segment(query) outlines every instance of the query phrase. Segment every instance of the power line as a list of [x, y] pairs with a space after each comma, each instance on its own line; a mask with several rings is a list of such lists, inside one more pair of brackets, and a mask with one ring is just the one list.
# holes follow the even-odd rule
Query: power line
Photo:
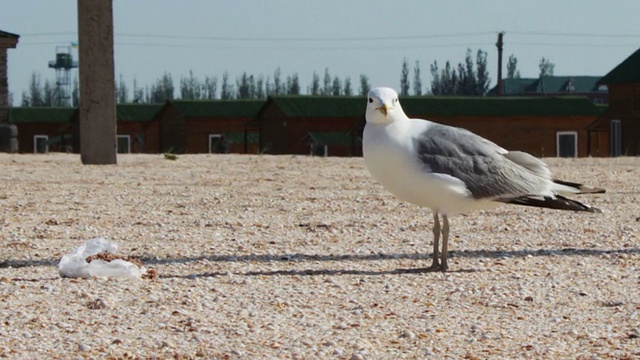
[[547, 36], [570, 37], [582, 37], [605, 38], [640, 38], [640, 34], [613, 34], [591, 33], [581, 33], [559, 32], [545, 32], [531, 31], [527, 32], [523, 31], [508, 31], [505, 33], [510, 34], [530, 36]]

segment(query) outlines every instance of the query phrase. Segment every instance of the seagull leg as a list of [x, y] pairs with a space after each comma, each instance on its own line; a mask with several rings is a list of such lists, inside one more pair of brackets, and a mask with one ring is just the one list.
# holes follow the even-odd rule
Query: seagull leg
[[427, 270], [433, 271], [437, 271], [440, 269], [439, 254], [439, 242], [441, 231], [440, 223], [438, 213], [434, 211], [434, 222], [433, 231], [434, 239], [432, 259], [433, 259], [431, 267]]
[[448, 268], [447, 264], [448, 250], [449, 226], [448, 216], [446, 214], [441, 217], [443, 217], [443, 221], [442, 234], [443, 240], [441, 258], [441, 262], [440, 271], [445, 272]]

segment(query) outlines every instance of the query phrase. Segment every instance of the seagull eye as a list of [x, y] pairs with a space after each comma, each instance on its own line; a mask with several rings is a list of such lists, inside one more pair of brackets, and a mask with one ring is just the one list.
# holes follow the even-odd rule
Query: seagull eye
[[368, 99], [369, 103], [373, 103], [373, 99], [371, 98]]

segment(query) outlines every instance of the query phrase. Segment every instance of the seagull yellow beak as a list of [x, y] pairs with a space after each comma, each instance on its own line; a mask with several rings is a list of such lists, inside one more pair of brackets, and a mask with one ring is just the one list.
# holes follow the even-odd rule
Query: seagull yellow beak
[[380, 107], [378, 109], [386, 118], [388, 114], [388, 111], [390, 107], [389, 105], [385, 103]]

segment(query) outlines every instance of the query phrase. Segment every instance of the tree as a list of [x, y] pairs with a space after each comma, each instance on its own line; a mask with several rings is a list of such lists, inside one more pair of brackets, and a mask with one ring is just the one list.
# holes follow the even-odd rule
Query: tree
[[222, 80], [221, 93], [220, 97], [224, 100], [228, 100], [233, 98], [235, 97], [233, 85], [229, 83], [229, 74], [225, 70]]
[[435, 61], [430, 68], [433, 79], [431, 83], [431, 93], [434, 95], [471, 95], [480, 96], [485, 95], [488, 90], [490, 80], [487, 68], [487, 53], [479, 49], [476, 56], [475, 65], [471, 55], [471, 50], [468, 48], [464, 63], [458, 63], [457, 67], [453, 68], [448, 60], [445, 64], [445, 66], [441, 71]]
[[431, 94], [434, 95], [441, 95], [440, 91], [442, 88], [440, 77], [439, 69], [438, 66], [437, 61], [434, 61], [434, 63], [430, 65], [430, 71], [432, 76], [431, 87]]
[[464, 66], [461, 64], [459, 64], [458, 69], [458, 74], [460, 78], [460, 82], [458, 94], [465, 95], [480, 95], [478, 92], [478, 80], [476, 76], [481, 74], [476, 74], [476, 71], [474, 67], [474, 62], [473, 62], [471, 49], [467, 49]]
[[300, 89], [299, 78], [296, 72], [292, 76], [288, 76], [287, 79], [287, 94], [292, 95], [299, 95], [300, 93]]
[[43, 97], [43, 101], [42, 106], [58, 106], [56, 98], [60, 98], [56, 96], [54, 87], [53, 87], [51, 82], [47, 79], [44, 84]]
[[[122, 74], [120, 74], [118, 82], [116, 85], [116, 99], [117, 103], [125, 103], [129, 102], [128, 95], [128, 89], [126, 85]], [[73, 95], [72, 98], [74, 97]]]
[[189, 70], [189, 78], [181, 77], [180, 82], [180, 95], [181, 99], [190, 100], [200, 99], [203, 97], [203, 93], [204, 87], [197, 78], [194, 77], [192, 70]]
[[420, 72], [420, 65], [419, 61], [416, 61], [415, 64], [413, 71], [414, 78], [413, 83], [413, 91], [415, 96], [421, 96], [422, 94], [422, 82]]
[[351, 96], [353, 95], [353, 91], [350, 77], [346, 77], [343, 84], [343, 95], [347, 96]]
[[318, 74], [314, 71], [312, 78], [312, 82], [310, 86], [307, 91], [308, 94], [313, 95], [320, 95], [320, 79]]
[[144, 89], [138, 86], [136, 78], [134, 78], [133, 85], [133, 102], [136, 103], [141, 103], [145, 102], [144, 95]]
[[479, 49], [477, 52], [476, 61], [476, 79], [475, 83], [476, 87], [475, 95], [484, 96], [488, 92], [489, 88], [490, 81], [489, 74], [487, 68], [487, 53]]
[[256, 90], [255, 97], [259, 99], [262, 99], [266, 98], [266, 93], [265, 88], [264, 79], [262, 75], [261, 75], [257, 78], [256, 83]]
[[173, 81], [171, 75], [167, 72], [165, 72], [162, 77], [157, 80], [156, 83], [152, 85], [149, 91], [148, 96], [147, 102], [152, 103], [162, 103], [168, 100], [172, 100], [174, 97], [174, 88]]
[[31, 76], [31, 79], [28, 93], [23, 92], [22, 97], [22, 106], [44, 106], [44, 98], [43, 89], [41, 85], [41, 79], [40, 75], [33, 72]]
[[517, 71], [517, 58], [512, 54], [511, 54], [508, 59], [507, 66], [506, 64], [507, 72], [507, 78], [509, 79], [520, 78], [520, 73], [518, 69]]
[[321, 91], [321, 95], [327, 96], [331, 94], [332, 88], [332, 80], [327, 67], [325, 70], [323, 80], [323, 85]]
[[331, 95], [336, 96], [340, 96], [342, 92], [342, 83], [339, 78], [338, 76], [334, 76], [332, 83], [331, 94]]
[[252, 99], [255, 95], [255, 83], [253, 75], [248, 75], [245, 71], [239, 80], [236, 80], [236, 98], [241, 99]]
[[400, 96], [408, 96], [410, 87], [409, 74], [408, 62], [406, 58], [403, 59], [403, 60], [401, 72], [400, 85]]
[[206, 76], [203, 85], [203, 98], [208, 100], [215, 99], [217, 95], [217, 80], [216, 76], [212, 77]]
[[542, 57], [539, 63], [539, 68], [540, 70], [539, 77], [548, 76], [553, 76], [554, 72], [555, 64], [551, 63], [549, 59], [544, 59], [546, 58]]
[[72, 90], [71, 99], [71, 103], [72, 107], [78, 107], [79, 105], [79, 81], [77, 76], [74, 76], [73, 86]]
[[369, 77], [368, 76], [364, 74], [360, 74], [360, 81], [359, 94], [362, 96], [367, 96], [370, 89]]
[[273, 87], [272, 94], [277, 95], [281, 95], [286, 93], [286, 88], [281, 79], [281, 72], [280, 68], [278, 68], [274, 71], [273, 78]]

